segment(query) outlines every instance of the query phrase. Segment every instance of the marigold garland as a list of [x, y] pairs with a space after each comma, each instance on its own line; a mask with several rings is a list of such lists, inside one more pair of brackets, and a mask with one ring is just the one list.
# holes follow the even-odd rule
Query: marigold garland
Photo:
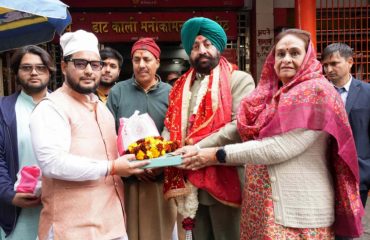
[[177, 202], [178, 211], [184, 218], [182, 222], [182, 225], [185, 231], [185, 240], [192, 240], [192, 229], [193, 229], [195, 225], [195, 221], [194, 219], [199, 206], [198, 195], [198, 188], [197, 188], [189, 182], [186, 182], [186, 187], [190, 189], [190, 194], [183, 196], [178, 196], [175, 198], [176, 204]]
[[167, 153], [172, 152], [178, 148], [178, 144], [176, 142], [168, 141], [164, 140], [163, 137], [157, 136], [155, 137], [147, 137], [139, 140], [129, 145], [128, 148], [127, 152], [133, 154], [135, 154], [137, 160], [140, 160], [156, 158], [162, 156], [163, 156]]

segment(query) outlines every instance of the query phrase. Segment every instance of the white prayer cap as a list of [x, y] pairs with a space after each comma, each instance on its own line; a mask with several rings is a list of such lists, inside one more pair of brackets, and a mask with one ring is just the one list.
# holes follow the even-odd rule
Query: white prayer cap
[[97, 53], [100, 57], [98, 46], [98, 40], [94, 34], [90, 32], [87, 32], [83, 30], [78, 30], [74, 32], [68, 32], [63, 34], [60, 39], [60, 44], [63, 50], [63, 56], [67, 56], [80, 51], [89, 51]]

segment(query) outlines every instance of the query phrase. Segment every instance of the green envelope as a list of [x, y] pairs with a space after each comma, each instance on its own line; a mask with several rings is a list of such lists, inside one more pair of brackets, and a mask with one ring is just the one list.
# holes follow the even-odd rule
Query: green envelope
[[[171, 166], [176, 166], [181, 164], [182, 163], [182, 159], [181, 155], [178, 155], [174, 156], [170, 154], [166, 154], [166, 155], [161, 157], [150, 159], [150, 164], [147, 165], [141, 168], [145, 169], [154, 168], [155, 168]], [[139, 161], [141, 160], [135, 160], [131, 162]]]

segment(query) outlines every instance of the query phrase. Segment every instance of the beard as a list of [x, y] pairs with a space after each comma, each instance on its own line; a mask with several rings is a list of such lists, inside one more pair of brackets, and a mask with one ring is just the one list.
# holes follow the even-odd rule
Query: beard
[[92, 86], [84, 86], [80, 85], [80, 81], [73, 81], [67, 74], [66, 79], [66, 80], [70, 87], [75, 91], [81, 94], [87, 94], [94, 93], [96, 90], [98, 86], [98, 84], [96, 81], [95, 84]]
[[110, 87], [114, 86], [116, 82], [118, 79], [118, 78], [113, 81], [111, 82], [106, 82], [101, 80], [99, 84], [101, 86], [106, 87]]
[[39, 93], [45, 90], [47, 87], [49, 81], [44, 82], [40, 82], [40, 84], [38, 85], [34, 85], [24, 81], [22, 81], [17, 78], [18, 85], [19, 84], [20, 84], [24, 92], [25, 92], [30, 95]]
[[[198, 73], [202, 74], [206, 74], [206, 75], [210, 74], [211, 70], [217, 66], [219, 62], [220, 58], [220, 54], [218, 52], [215, 58], [204, 54], [200, 54], [197, 58], [193, 59], [190, 58], [190, 62], [191, 64]], [[205, 63], [202, 63], [199, 59], [204, 58], [208, 59], [209, 60]]]

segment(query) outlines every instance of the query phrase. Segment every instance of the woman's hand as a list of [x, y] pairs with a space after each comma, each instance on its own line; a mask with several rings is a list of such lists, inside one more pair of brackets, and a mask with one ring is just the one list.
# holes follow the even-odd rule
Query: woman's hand
[[[219, 148], [209, 148], [199, 149], [199, 151], [197, 147], [195, 147], [198, 150], [187, 152], [186, 146], [185, 148], [178, 149], [180, 150], [178, 151], [182, 150], [183, 157], [183, 163], [179, 167], [188, 170], [197, 170], [208, 166], [215, 165], [219, 164], [215, 156], [216, 152]], [[190, 147], [194, 147], [195, 146], [188, 146]]]
[[130, 162], [129, 160], [134, 160], [136, 155], [132, 154], [126, 154], [113, 161], [111, 165], [111, 175], [113, 171], [113, 174], [121, 176], [127, 177], [134, 174], [139, 174], [144, 173], [144, 169], [140, 168], [143, 167], [151, 163], [147, 160], [138, 161], [134, 162]]

